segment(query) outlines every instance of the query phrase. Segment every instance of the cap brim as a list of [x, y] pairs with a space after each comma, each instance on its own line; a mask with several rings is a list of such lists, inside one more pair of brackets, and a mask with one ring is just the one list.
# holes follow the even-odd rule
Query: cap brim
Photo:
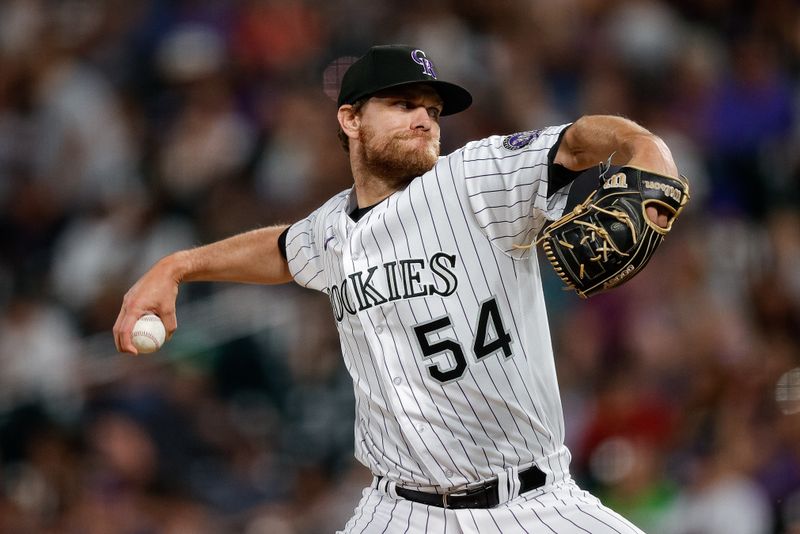
[[416, 81], [407, 81], [382, 87], [366, 95], [360, 95], [356, 99], [364, 98], [386, 90], [396, 88], [420, 84], [425, 84], [430, 86], [435, 89], [442, 99], [443, 105], [441, 116], [451, 115], [465, 110], [471, 105], [473, 100], [471, 94], [465, 89], [458, 85], [448, 82], [435, 80]]
[[438, 81], [429, 82], [440, 95], [444, 103], [441, 115], [451, 115], [466, 110], [471, 104], [473, 99], [470, 93], [465, 89], [458, 85], [452, 83], [436, 80]]

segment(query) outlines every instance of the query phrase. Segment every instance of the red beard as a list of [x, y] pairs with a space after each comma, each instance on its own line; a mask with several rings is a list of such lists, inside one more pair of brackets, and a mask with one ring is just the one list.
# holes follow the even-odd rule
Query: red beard
[[432, 139], [428, 132], [421, 132], [412, 131], [391, 137], [385, 136], [379, 137], [374, 130], [363, 125], [359, 134], [362, 161], [370, 172], [392, 186], [396, 187], [404, 185], [433, 168], [439, 155], [439, 142]]

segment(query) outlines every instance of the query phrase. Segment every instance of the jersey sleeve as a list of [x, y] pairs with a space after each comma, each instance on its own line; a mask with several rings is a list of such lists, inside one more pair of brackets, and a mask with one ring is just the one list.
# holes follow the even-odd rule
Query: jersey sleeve
[[326, 284], [322, 259], [319, 249], [319, 244], [316, 235], [317, 222], [321, 211], [317, 210], [305, 218], [291, 225], [288, 229], [286, 236], [286, 258], [289, 269], [295, 281], [301, 286], [322, 291], [326, 288]]
[[467, 144], [462, 151], [465, 189], [469, 204], [482, 231], [501, 249], [514, 256], [528, 255], [525, 251], [515, 247], [530, 244], [546, 221], [559, 218], [564, 211], [570, 187], [569, 183], [555, 183], [550, 191], [549, 172], [551, 148], [557, 146], [568, 124], [530, 131], [521, 132], [506, 136], [494, 136]]

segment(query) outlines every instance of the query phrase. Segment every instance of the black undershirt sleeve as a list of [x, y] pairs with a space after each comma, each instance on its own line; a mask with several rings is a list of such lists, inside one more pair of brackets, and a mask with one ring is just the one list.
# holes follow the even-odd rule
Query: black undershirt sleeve
[[289, 228], [288, 226], [280, 235], [278, 238], [278, 247], [281, 254], [285, 261], [287, 259], [286, 246], [286, 241]]
[[553, 163], [564, 135], [570, 126], [568, 126], [562, 130], [556, 143], [551, 148], [548, 154], [548, 186], [547, 197], [549, 198], [562, 188], [575, 180], [583, 171], [574, 171], [567, 168], [560, 164]]

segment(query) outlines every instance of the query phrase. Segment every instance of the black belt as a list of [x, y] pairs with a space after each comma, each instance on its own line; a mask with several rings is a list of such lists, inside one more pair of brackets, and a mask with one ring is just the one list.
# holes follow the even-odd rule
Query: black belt
[[[436, 507], [457, 509], [472, 508], [493, 508], [499, 504], [498, 479], [495, 478], [486, 482], [478, 487], [453, 493], [439, 494], [425, 492], [399, 487], [395, 488], [398, 496], [408, 500]], [[546, 476], [536, 465], [519, 472], [520, 488], [519, 495], [545, 485]], [[379, 475], [378, 482], [382, 479]]]

